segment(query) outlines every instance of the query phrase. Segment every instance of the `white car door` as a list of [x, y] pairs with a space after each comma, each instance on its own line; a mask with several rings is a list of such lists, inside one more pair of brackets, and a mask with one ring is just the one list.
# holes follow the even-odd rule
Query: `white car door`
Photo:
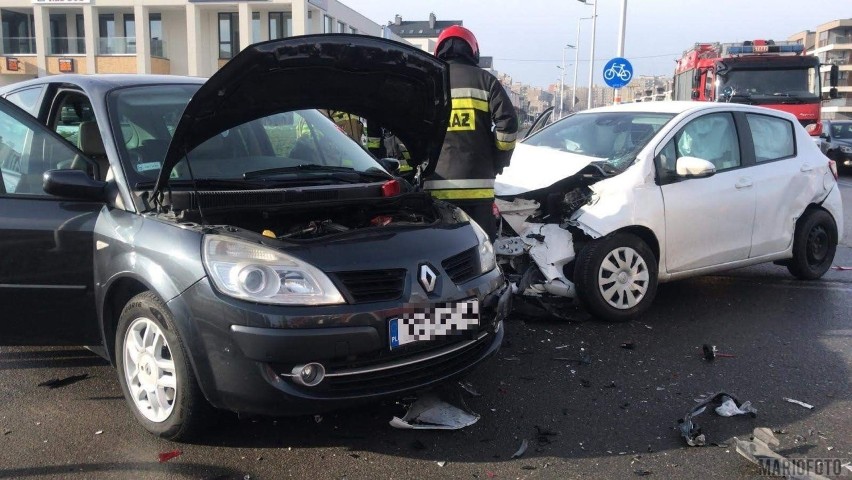
[[[747, 259], [750, 251], [755, 205], [755, 195], [750, 168], [744, 168], [737, 132], [732, 114], [724, 112], [704, 115], [690, 121], [669, 141], [656, 158], [664, 205], [666, 232], [666, 269], [668, 273], [675, 273]], [[708, 177], [687, 179], [676, 176], [676, 159], [685, 156], [695, 157], [712, 162], [716, 167], [716, 173]]]
[[756, 200], [755, 222], [752, 239], [751, 258], [782, 252], [791, 245], [796, 221], [817, 192], [822, 190], [822, 170], [817, 162], [827, 163], [811, 145], [796, 145], [794, 124], [789, 120], [771, 115], [744, 113], [754, 148], [755, 165], [752, 167]]

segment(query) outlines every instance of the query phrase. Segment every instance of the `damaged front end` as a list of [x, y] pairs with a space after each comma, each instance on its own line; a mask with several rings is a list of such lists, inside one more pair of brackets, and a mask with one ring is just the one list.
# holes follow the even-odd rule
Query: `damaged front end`
[[546, 188], [526, 193], [510, 198], [497, 198], [496, 203], [502, 218], [499, 234], [493, 246], [499, 262], [517, 295], [541, 307], [549, 313], [558, 316], [565, 315], [555, 305], [574, 302], [577, 296], [574, 281], [574, 262], [576, 255], [586, 243], [599, 236], [578, 222], [582, 207], [593, 204], [597, 199], [593, 184], [607, 177], [606, 173], [595, 163], [591, 163], [575, 175]]

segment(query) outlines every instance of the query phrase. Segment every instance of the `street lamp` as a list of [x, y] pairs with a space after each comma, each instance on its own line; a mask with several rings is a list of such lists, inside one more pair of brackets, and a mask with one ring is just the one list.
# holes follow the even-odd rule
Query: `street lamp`
[[560, 97], [559, 114], [559, 118], [562, 118], [563, 114], [564, 96], [564, 78], [566, 65], [565, 64], [565, 54], [567, 48], [572, 48], [576, 49], [575, 45], [567, 44], [563, 47], [562, 62], [562, 67], [556, 66], [561, 69], [560, 82]]
[[579, 23], [583, 20], [593, 19], [595, 17], [583, 17], [578, 19], [577, 38], [575, 53], [574, 73], [573, 84], [572, 96], [571, 109], [572, 113], [575, 109], [576, 100], [577, 78], [577, 70], [579, 63], [578, 54], [579, 56], [580, 29], [581, 24]]
[[595, 41], [596, 29], [597, 5], [598, 1], [592, 4], [588, 3], [588, 0], [577, 0], [584, 4], [593, 6], [592, 25], [591, 50], [590, 57], [589, 80], [588, 104], [588, 108], [592, 108], [592, 93], [594, 70]]

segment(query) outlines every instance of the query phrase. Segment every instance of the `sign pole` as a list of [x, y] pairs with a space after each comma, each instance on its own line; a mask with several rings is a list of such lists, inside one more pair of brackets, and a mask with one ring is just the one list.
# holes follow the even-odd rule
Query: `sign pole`
[[[626, 25], [626, 18], [627, 0], [622, 0], [621, 4], [621, 8], [619, 32], [617, 57], [624, 57], [624, 49]], [[621, 104], [620, 88], [614, 88], [614, 104]]]

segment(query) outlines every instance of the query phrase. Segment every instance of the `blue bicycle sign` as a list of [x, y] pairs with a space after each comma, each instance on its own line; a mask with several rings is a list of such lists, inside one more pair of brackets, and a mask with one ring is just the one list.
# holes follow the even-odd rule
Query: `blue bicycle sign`
[[607, 62], [603, 70], [603, 78], [608, 87], [619, 88], [623, 87], [629, 83], [633, 75], [633, 67], [627, 59], [619, 57], [616, 57]]

